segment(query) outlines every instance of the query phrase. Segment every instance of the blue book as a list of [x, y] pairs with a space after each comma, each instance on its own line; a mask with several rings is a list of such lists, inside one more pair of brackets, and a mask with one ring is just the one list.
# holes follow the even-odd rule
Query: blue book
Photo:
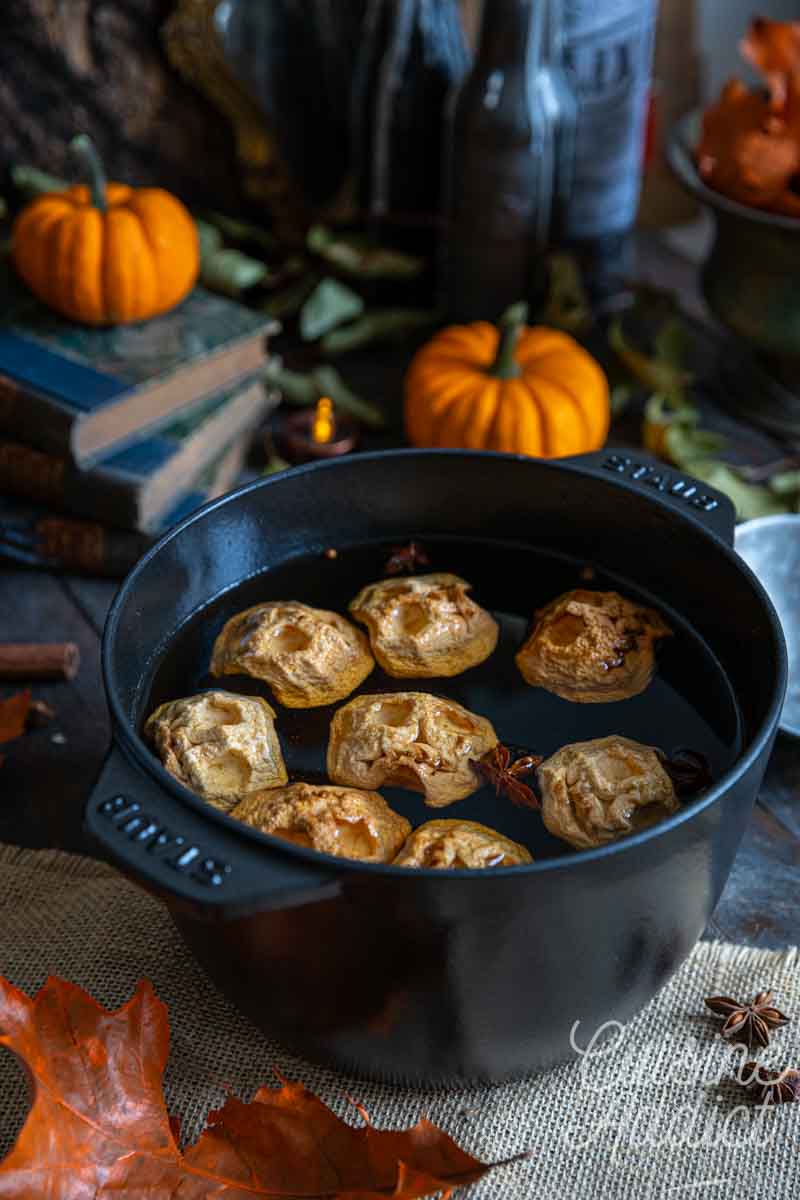
[[64, 512], [147, 533], [161, 527], [168, 512], [226, 448], [249, 438], [276, 400], [267, 394], [260, 380], [251, 378], [244, 384], [200, 402], [150, 437], [140, 439], [83, 471], [67, 457], [46, 453], [23, 444], [0, 439], [0, 492], [45, 504], [49, 510]]
[[70, 457], [82, 467], [144, 433], [158, 428], [178, 412], [254, 374], [264, 365], [268, 335], [276, 328], [275, 323], [229, 299], [197, 288], [172, 312], [139, 324], [96, 329], [71, 323], [40, 304], [16, 278], [8, 263], [0, 271], [0, 434], [48, 452]]
[[89, 522], [55, 514], [40, 506], [0, 496], [0, 562], [52, 571], [69, 571], [121, 579], [162, 533], [192, 513], [197, 507], [229, 490], [237, 483], [244, 463], [246, 442], [241, 438], [195, 482], [193, 489], [165, 513], [152, 533], [121, 530], [96, 522]]

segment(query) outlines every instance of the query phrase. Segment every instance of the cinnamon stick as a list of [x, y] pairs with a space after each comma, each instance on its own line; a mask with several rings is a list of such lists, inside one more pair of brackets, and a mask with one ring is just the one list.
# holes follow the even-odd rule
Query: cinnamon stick
[[78, 646], [72, 642], [63, 643], [0, 643], [0, 681], [72, 680], [76, 675], [80, 665], [80, 654]]

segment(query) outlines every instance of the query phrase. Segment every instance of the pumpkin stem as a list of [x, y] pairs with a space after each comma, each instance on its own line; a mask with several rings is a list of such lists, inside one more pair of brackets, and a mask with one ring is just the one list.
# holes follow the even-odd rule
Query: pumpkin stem
[[528, 305], [524, 302], [518, 302], [510, 307], [503, 315], [498, 323], [498, 327], [500, 335], [496, 357], [489, 371], [493, 377], [508, 379], [520, 375], [520, 368], [515, 356], [519, 336], [528, 319]]
[[107, 207], [106, 191], [107, 185], [106, 175], [101, 160], [91, 139], [85, 134], [81, 134], [72, 139], [69, 145], [70, 151], [74, 154], [87, 178], [87, 182], [90, 190], [92, 205], [102, 213], [106, 213]]

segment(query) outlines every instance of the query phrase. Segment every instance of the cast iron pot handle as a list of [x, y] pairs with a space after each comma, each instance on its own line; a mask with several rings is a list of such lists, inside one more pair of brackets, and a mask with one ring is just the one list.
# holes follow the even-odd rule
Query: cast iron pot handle
[[651, 494], [655, 492], [669, 507], [693, 517], [729, 546], [733, 546], [736, 510], [729, 498], [722, 493], [676, 468], [666, 466], [654, 457], [637, 450], [607, 449], [592, 453], [563, 459], [562, 462], [571, 463], [600, 477], [613, 477], [636, 490]]
[[313, 866], [297, 856], [272, 851], [268, 845], [256, 844], [184, 805], [130, 761], [115, 742], [111, 748], [88, 800], [84, 815], [85, 827], [115, 864], [138, 883], [173, 905], [204, 910], [206, 915], [229, 917], [267, 909], [284, 908], [335, 895], [339, 889], [339, 874], [335, 869]]

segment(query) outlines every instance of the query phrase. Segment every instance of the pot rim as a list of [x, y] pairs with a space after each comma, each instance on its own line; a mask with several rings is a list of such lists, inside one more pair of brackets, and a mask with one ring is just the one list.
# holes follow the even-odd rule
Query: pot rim
[[668, 164], [683, 186], [706, 206], [728, 215], [774, 230], [781, 230], [800, 235], [800, 218], [771, 212], [742, 204], [709, 187], [702, 181], [694, 161], [693, 152], [697, 145], [703, 113], [701, 109], [694, 109], [678, 120], [671, 128], [666, 145], [666, 156]]
[[[124, 579], [111, 606], [104, 629], [101, 654], [103, 681], [115, 739], [138, 767], [193, 811], [248, 840], [313, 865], [325, 865], [342, 874], [365, 872], [392, 877], [429, 878], [442, 882], [541, 873], [589, 864], [634, 850], [667, 835], [723, 798], [732, 785], [750, 770], [777, 729], [788, 679], [787, 653], [780, 623], [769, 596], [754, 573], [734, 549], [717, 537], [692, 512], [676, 513], [677, 517], [707, 536], [745, 578], [762, 605], [779, 659], [775, 690], [768, 710], [743, 753], [713, 784], [706, 795], [649, 828], [590, 850], [572, 850], [560, 856], [513, 866], [454, 871], [399, 866], [346, 859], [299, 846], [242, 824], [208, 803], [178, 781], [149, 750], [122, 709], [115, 687], [111, 654], [121, 607], [139, 572], [187, 528], [244, 495], [279, 484], [285, 477], [335, 469], [348, 460], [339, 458], [309, 463], [244, 485], [200, 507], [169, 531], [144, 555]], [[576, 459], [546, 460], [502, 452], [428, 448], [399, 448], [358, 454], [347, 458], [372, 460], [411, 457], [467, 457], [518, 461], [583, 475], [588, 473]], [[643, 504], [659, 505], [658, 496], [636, 491]], [[626, 485], [610, 475], [606, 482], [617, 487]]]

